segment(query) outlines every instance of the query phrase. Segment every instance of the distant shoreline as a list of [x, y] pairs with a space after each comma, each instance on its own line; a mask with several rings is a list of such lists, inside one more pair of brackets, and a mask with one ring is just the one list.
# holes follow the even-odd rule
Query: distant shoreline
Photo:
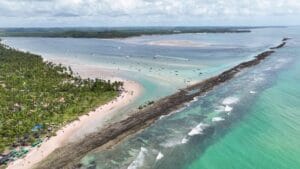
[[248, 33], [252, 31], [248, 28], [244, 27], [141, 27], [139, 28], [117, 28], [113, 29], [97, 28], [0, 28], [0, 37], [46, 37], [55, 38], [59, 37], [64, 38], [98, 38], [103, 39], [124, 38], [135, 37], [139, 36], [148, 35], [168, 35], [175, 34], [198, 33]]

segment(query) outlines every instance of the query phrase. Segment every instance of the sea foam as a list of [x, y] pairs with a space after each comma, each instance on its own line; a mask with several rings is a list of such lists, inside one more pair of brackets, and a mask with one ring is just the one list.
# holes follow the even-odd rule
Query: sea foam
[[224, 109], [225, 112], [229, 112], [232, 111], [233, 108], [227, 105], [226, 105]]
[[214, 122], [217, 122], [225, 120], [224, 118], [220, 117], [216, 117], [212, 118], [213, 123]]
[[176, 146], [182, 144], [180, 140], [181, 139], [175, 138], [174, 138], [167, 140], [167, 141], [160, 144], [162, 146], [166, 148], [168, 148]]
[[172, 115], [176, 113], [178, 113], [186, 109], [187, 106], [185, 106], [183, 107], [171, 112], [171, 113], [165, 115], [161, 115], [159, 118], [159, 120], [163, 119], [164, 118]]
[[157, 161], [163, 158], [165, 156], [160, 152], [159, 152], [156, 158], [156, 162]]
[[185, 137], [181, 140], [181, 144], [186, 144], [189, 140], [189, 139]]
[[199, 124], [191, 130], [188, 134], [190, 136], [198, 135], [199, 134], [203, 134], [203, 130], [209, 125], [202, 123]]
[[141, 149], [138, 155], [134, 161], [129, 165], [127, 169], [136, 169], [142, 166], [144, 162], [145, 158], [145, 156], [148, 151], [146, 148], [142, 147], [141, 148]]
[[224, 99], [222, 103], [224, 105], [229, 105], [237, 103], [239, 100], [239, 98], [235, 97], [228, 97]]

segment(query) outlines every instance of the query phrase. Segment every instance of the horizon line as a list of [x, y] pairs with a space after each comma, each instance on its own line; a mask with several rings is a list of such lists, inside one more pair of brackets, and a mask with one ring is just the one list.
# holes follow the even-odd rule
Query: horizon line
[[231, 28], [229, 27], [236, 28], [258, 28], [277, 27], [295, 27], [300, 26], [300, 25], [267, 25], [261, 26], [263, 25], [257, 26], [253, 26], [247, 25], [249, 26], [243, 25], [234, 25], [236, 26], [228, 25], [220, 25], [214, 26], [206, 25], [208, 26], [192, 25], [185, 25], [187, 26], [180, 25], [174, 26], [176, 25], [165, 26], [167, 25], [161, 26], [149, 26], [151, 25], [145, 26], [140, 25], [136, 26], [132, 26], [132, 25], [130, 26], [23, 26], [17, 26], [1, 27], [0, 25], [0, 29], [4, 29], [23, 28], [54, 28], [77, 28], [164, 28], [189, 27], [215, 27], [224, 28], [222, 27]]

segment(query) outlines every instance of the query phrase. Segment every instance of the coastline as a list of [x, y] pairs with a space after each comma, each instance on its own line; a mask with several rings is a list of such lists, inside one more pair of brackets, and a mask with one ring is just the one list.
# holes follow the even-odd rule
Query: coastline
[[[64, 146], [72, 142], [78, 141], [82, 139], [87, 135], [95, 132], [109, 123], [108, 119], [113, 117], [121, 109], [127, 106], [140, 96], [142, 92], [142, 86], [136, 82], [126, 80], [116, 77], [111, 74], [106, 74], [107, 70], [103, 70], [98, 67], [90, 67], [87, 65], [77, 65], [73, 64], [69, 66], [71, 66], [74, 71], [84, 78], [103, 78], [105, 75], [105, 79], [109, 79], [112, 81], [121, 81], [124, 83], [122, 91], [121, 90], [120, 95], [113, 100], [105, 104], [100, 106], [94, 110], [89, 112], [86, 114], [79, 117], [79, 120], [74, 121], [66, 125], [57, 131], [55, 136], [43, 140], [42, 144], [38, 147], [30, 148], [29, 152], [26, 156], [15, 161], [11, 162], [7, 165], [7, 169], [27, 169], [31, 168], [36, 164], [44, 159], [56, 149], [60, 147]], [[59, 64], [67, 65], [69, 64], [59, 59], [55, 60], [51, 60], [51, 62]]]
[[50, 165], [53, 168], [72, 168], [81, 165], [77, 163], [84, 155], [86, 153], [96, 148], [102, 149], [108, 148], [123, 140], [123, 139], [140, 131], [154, 122], [162, 115], [166, 115], [177, 109], [182, 107], [186, 103], [192, 101], [196, 97], [200, 96], [211, 90], [215, 87], [223, 83], [232, 79], [237, 74], [243, 70], [259, 64], [264, 60], [275, 52], [273, 49], [282, 48], [286, 43], [284, 38], [281, 44], [263, 52], [254, 57], [252, 60], [243, 62], [223, 72], [218, 75], [205, 80], [183, 89], [178, 92], [157, 101], [153, 104], [139, 111], [125, 119], [109, 126], [97, 133], [94, 133], [88, 136], [83, 140], [59, 149], [52, 153], [44, 160], [35, 167], [38, 168], [49, 168]]

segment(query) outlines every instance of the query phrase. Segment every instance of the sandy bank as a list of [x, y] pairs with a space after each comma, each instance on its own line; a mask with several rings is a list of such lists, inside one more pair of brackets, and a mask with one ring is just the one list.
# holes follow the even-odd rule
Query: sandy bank
[[[104, 70], [97, 67], [89, 67], [88, 65], [72, 64], [71, 66], [75, 72], [78, 72], [80, 76], [85, 78], [90, 77], [90, 78], [101, 77], [105, 76], [106, 79], [113, 78], [112, 80], [120, 80], [124, 82], [123, 90], [117, 98], [110, 102], [106, 104], [99, 107], [94, 111], [89, 112], [87, 115], [80, 116], [78, 121], [74, 121], [57, 131], [57, 135], [43, 142], [40, 147], [32, 148], [28, 154], [24, 158], [16, 160], [8, 165], [8, 169], [27, 169], [32, 168], [33, 165], [41, 161], [48, 155], [53, 152], [57, 148], [63, 146], [70, 142], [77, 141], [83, 138], [87, 135], [98, 130], [109, 122], [106, 122], [111, 118], [119, 112], [117, 111], [127, 106], [135, 100], [141, 94], [142, 88], [138, 83], [131, 81], [126, 81], [106, 73], [108, 71], [110, 74], [109, 70]], [[56, 63], [62, 63], [65, 65], [69, 64], [60, 60], [55, 62]]]
[[153, 41], [146, 43], [149, 45], [162, 46], [166, 46], [183, 47], [206, 47], [211, 45], [212, 44], [201, 42], [192, 41], [186, 40], [160, 40], [158, 41]]

